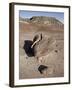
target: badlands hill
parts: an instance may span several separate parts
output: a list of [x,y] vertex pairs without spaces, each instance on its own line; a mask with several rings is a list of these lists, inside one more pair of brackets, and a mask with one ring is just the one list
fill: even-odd
[[42,16],[34,16],[28,19],[29,18],[21,18],[20,16],[20,21],[25,21],[30,23],[41,24],[50,25],[48,24],[52,25],[51,24],[63,25],[63,23],[58,20],[54,17],[50,17]]
[[[20,28],[21,30],[25,28],[26,30],[30,29],[31,28],[32,31],[32,28],[38,30],[42,30],[40,31],[45,30],[45,31],[49,30],[53,30],[57,31],[55,30],[62,31],[63,31],[64,27],[64,24],[58,20],[54,17],[38,16],[32,16],[34,17],[27,19],[29,18],[21,18],[20,16]],[[27,28],[26,28],[26,27],[27,27]],[[29,28],[28,28],[28,27],[29,27]]]

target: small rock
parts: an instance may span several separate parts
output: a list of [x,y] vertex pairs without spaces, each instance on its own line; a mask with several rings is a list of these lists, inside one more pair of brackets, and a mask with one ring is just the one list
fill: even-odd
[[43,72],[48,69],[48,67],[44,65],[40,65],[38,68],[38,70],[41,74],[45,73]]
[[55,50],[56,54],[58,51],[59,50]]

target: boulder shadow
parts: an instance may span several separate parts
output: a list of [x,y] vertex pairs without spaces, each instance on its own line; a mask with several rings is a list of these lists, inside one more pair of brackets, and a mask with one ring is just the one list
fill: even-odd
[[31,48],[31,46],[33,43],[33,41],[29,40],[25,40],[24,43],[23,49],[24,49],[26,54],[28,55],[26,56],[33,57],[34,55],[34,48]]

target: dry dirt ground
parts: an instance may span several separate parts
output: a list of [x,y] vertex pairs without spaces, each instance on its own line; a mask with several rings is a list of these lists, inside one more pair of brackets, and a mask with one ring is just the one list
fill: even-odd
[[[19,33],[19,58],[20,56],[19,65],[19,79],[23,79],[34,78],[42,78],[49,77],[47,78],[52,77],[63,77],[64,75],[64,33],[63,28],[48,26],[50,27],[43,27],[35,25],[25,22],[20,22],[19,25],[20,30]],[[48,53],[48,54],[40,64],[37,59],[37,57],[36,59],[33,55],[33,57],[29,57],[26,53],[24,48],[25,42],[25,40],[30,40],[32,41],[34,36],[37,35],[35,34],[40,32],[44,33],[42,34],[48,36],[49,36],[55,39],[57,47],[57,48],[54,48],[51,52]],[[40,65],[44,65],[48,67],[48,68],[42,75],[39,71],[38,68]],[[58,51],[56,52],[55,53],[55,49]]]

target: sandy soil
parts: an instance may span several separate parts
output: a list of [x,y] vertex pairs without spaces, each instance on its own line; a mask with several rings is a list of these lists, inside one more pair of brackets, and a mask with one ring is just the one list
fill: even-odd
[[[63,29],[60,30],[57,26],[56,30],[55,28],[51,30],[50,31],[51,27],[49,29],[48,27],[41,29],[41,27],[38,27],[34,25],[32,25],[28,23],[20,23],[20,29],[19,38],[20,36],[19,41],[19,54],[20,58],[19,63],[20,61],[19,66],[19,79],[35,78],[39,78],[50,77],[63,77],[64,75],[64,34]],[[53,50],[46,55],[46,58],[44,57],[42,62],[40,64],[37,59],[38,58],[33,57],[29,57],[26,53],[23,47],[24,47],[25,41],[26,40],[32,40],[36,33],[39,33],[37,32],[42,32],[44,35],[53,37],[54,39],[55,37],[57,48],[54,48]],[[44,65],[48,67],[48,68],[42,75],[39,71],[38,68],[40,65]],[[55,49],[57,49],[58,52],[55,52]]]

